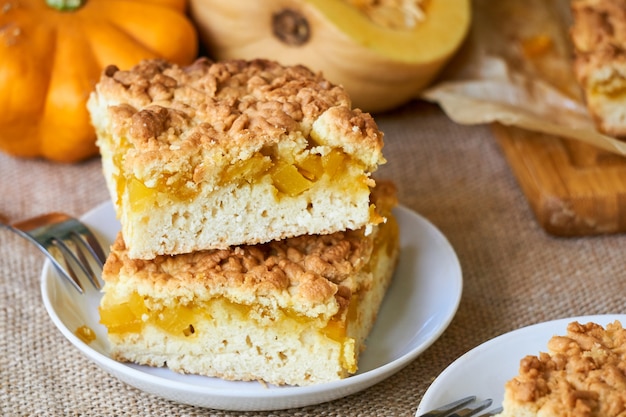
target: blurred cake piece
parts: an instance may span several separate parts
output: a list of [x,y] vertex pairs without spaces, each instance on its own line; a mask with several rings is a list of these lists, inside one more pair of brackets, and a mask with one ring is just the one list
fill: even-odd
[[575,54],[575,73],[584,93],[588,109],[599,131],[608,135],[620,138],[626,137],[626,0],[572,0],[573,23],[571,33]]
[[370,203],[370,189],[375,183],[369,176],[384,160],[382,153],[383,135],[370,115],[351,108],[350,100],[344,89],[301,66],[285,67],[267,60],[214,62],[199,58],[192,66],[182,68],[160,60],[145,61],[128,71],[121,71],[111,65],[106,69],[89,100],[88,106],[98,137],[104,173],[131,258],[150,259],[163,254],[179,254],[208,249],[225,249],[232,245],[261,243],[306,234],[327,234],[342,230],[370,227],[382,220]]

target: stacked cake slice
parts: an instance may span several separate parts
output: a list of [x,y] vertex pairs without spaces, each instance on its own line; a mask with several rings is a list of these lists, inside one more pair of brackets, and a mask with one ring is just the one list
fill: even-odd
[[383,137],[370,115],[352,109],[346,92],[303,67],[284,67],[268,60],[215,62],[202,59],[185,69],[160,60],[146,61],[127,71],[107,67],[88,104],[100,147],[104,173],[122,228],[104,268],[105,292],[100,309],[102,323],[106,325],[113,356],[120,360],[170,368],[176,371],[239,380],[261,380],[276,384],[305,385],[341,379],[357,371],[358,358],[393,274],[398,255],[398,229],[391,212],[396,203],[395,189],[391,183],[376,184],[370,176],[384,160],[382,155]]

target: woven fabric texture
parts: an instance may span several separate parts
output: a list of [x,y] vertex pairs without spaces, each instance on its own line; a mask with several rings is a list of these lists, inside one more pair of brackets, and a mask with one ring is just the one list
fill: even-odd
[[[588,314],[625,313],[626,273],[624,267],[626,237],[617,235],[586,238],[556,238],[545,233],[536,220],[488,126],[462,126],[454,124],[435,106],[418,102],[375,118],[386,135],[384,152],[388,161],[376,176],[395,180],[401,203],[427,218],[447,237],[460,259],[464,282],[463,295],[457,314],[443,335],[411,364],[386,380],[362,392],[331,402],[297,409],[266,412],[232,412],[199,408],[175,403],[150,395],[124,384],[89,361],[61,335],[47,315],[39,289],[43,255],[19,237],[0,229],[0,416],[232,416],[412,416],[431,381],[460,355],[493,337],[524,326],[549,320]],[[98,158],[72,166],[0,156],[0,216],[15,220],[50,211],[63,211],[78,216],[109,199]]]

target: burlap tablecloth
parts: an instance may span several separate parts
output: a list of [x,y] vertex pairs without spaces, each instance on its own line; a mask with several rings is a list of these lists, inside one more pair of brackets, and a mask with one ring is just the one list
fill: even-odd
[[[410,365],[386,380],[360,393],[328,403],[292,410],[269,412],[230,412],[197,408],[170,402],[129,387],[103,371],[87,359],[63,337],[48,317],[41,299],[39,284],[43,255],[20,238],[0,229],[0,416],[144,416],[157,415],[180,416],[228,415],[303,416],[412,416],[431,381],[458,356],[489,339],[522,326],[554,319],[581,315],[625,312],[626,276],[624,251],[626,236],[608,236],[588,238],[555,238],[546,234],[537,223],[488,126],[467,127],[454,124],[435,106],[415,102],[395,112],[377,116],[377,121],[386,134],[385,154],[389,162],[379,170],[378,176],[394,179],[398,185],[400,201],[429,220],[446,235],[460,259],[464,278],[463,298],[455,318],[442,336]],[[39,161],[19,160],[0,154],[0,214],[12,220],[54,210],[80,215],[108,199],[98,159],[75,165],[60,165]]]

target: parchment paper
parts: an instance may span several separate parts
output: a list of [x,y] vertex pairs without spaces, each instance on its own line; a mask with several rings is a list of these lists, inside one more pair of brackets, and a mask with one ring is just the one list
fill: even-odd
[[468,38],[456,57],[447,67],[437,83],[422,93],[422,98],[439,104],[449,117],[457,123],[470,125],[496,122],[584,142],[591,145],[617,154],[626,155],[626,142],[602,134],[597,131],[586,108],[581,90],[575,78],[573,70],[573,53],[569,33],[571,22],[571,13],[568,0],[473,0],[473,22]]

